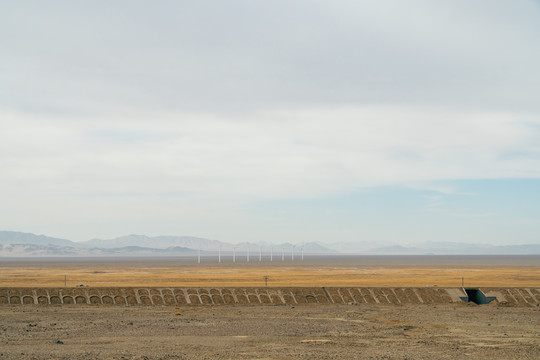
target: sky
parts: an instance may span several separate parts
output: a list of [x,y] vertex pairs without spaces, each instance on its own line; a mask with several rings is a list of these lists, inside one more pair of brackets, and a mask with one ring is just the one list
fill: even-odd
[[0,1],[0,229],[60,237],[78,241],[131,234],[196,236],[232,242],[373,242],[406,245],[443,241],[501,245],[540,243],[540,1],[395,0],[363,1],[276,0],[272,1],[18,1]]

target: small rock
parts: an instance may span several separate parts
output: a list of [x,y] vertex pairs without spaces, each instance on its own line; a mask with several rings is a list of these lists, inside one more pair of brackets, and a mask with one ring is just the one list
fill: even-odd
[[53,343],[58,344],[64,344],[63,341],[59,340],[55,340],[54,342],[53,340]]

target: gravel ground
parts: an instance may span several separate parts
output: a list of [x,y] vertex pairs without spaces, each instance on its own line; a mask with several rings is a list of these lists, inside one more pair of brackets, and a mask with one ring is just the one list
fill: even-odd
[[486,305],[456,304],[450,305],[383,306],[379,305],[273,306],[206,306],[177,308],[173,307],[57,306],[0,306],[0,359],[299,359],[540,359],[540,307],[506,307]]

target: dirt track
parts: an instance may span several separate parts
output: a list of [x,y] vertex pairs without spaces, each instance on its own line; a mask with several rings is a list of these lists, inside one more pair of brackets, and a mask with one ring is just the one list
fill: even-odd
[[385,306],[381,305],[245,306],[174,307],[97,307],[89,305],[69,306],[0,306],[0,359],[288,359],[292,358],[319,359],[514,359],[540,359],[540,307],[504,307],[488,305],[463,304],[446,305]]

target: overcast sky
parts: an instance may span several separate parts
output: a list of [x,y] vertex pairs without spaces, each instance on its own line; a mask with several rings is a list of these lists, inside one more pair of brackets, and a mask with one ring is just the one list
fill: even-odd
[[39,233],[76,240],[114,237],[132,233],[152,235],[191,235],[233,242],[374,241],[407,245],[425,241],[450,241],[503,244],[540,242],[540,1],[247,1],[69,1],[0,1],[0,229]]

